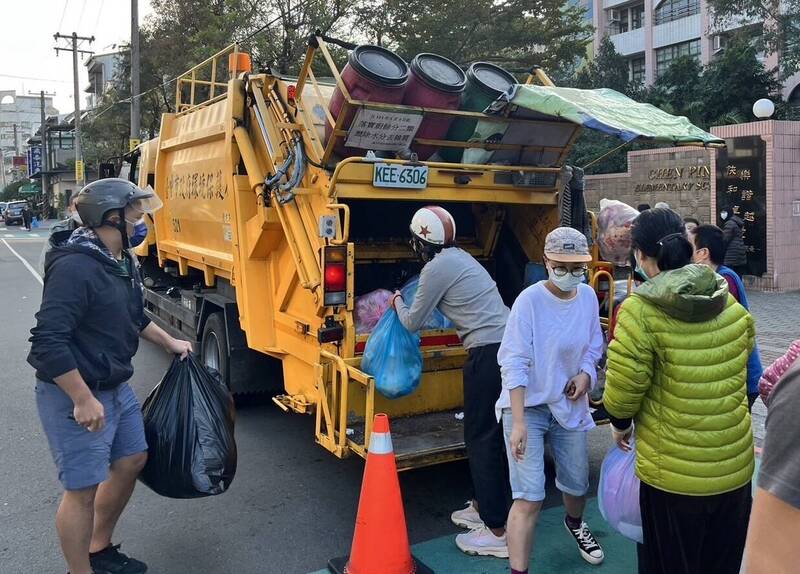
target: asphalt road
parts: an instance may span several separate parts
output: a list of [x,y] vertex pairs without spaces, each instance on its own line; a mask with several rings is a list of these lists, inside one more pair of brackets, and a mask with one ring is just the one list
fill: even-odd
[[[114,542],[123,544],[122,550],[148,562],[152,574],[268,574],[302,574],[323,568],[329,558],[349,553],[363,466],[359,459],[339,460],[314,443],[312,417],[284,413],[266,399],[238,407],[236,435],[240,458],[236,478],[229,492],[217,497],[185,501],[162,498],[139,484],[117,530]],[[24,232],[18,228],[0,229],[0,454],[0,571],[4,574],[44,574],[65,572],[54,528],[54,515],[60,495],[59,483],[39,422],[34,400],[32,369],[26,364],[29,331],[40,302],[41,287],[29,269],[11,252],[11,248],[35,268],[47,231]],[[411,543],[458,532],[449,522],[449,513],[469,497],[468,469],[464,461],[403,473],[401,479]],[[135,361],[136,373],[131,383],[141,401],[166,371],[170,358],[161,350],[143,341]],[[592,485],[596,487],[599,465],[610,442],[607,429],[595,430],[591,436]],[[561,504],[551,479],[548,484],[548,506]]]

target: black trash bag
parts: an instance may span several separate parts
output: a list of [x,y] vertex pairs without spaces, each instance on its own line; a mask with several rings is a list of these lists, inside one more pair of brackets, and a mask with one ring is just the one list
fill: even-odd
[[139,479],[156,493],[166,497],[182,499],[203,497],[221,494],[229,488],[235,474],[237,463],[237,450],[234,437],[235,412],[233,399],[216,372],[199,363],[192,354],[185,360],[175,359],[161,381],[150,393],[143,404],[143,416],[148,449],[148,459]]

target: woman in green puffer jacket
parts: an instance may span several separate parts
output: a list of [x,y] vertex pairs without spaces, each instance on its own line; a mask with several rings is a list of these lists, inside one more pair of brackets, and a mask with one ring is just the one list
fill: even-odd
[[746,385],[746,362],[755,342],[754,324],[750,314],[729,295],[726,281],[707,267],[690,264],[693,251],[680,216],[670,209],[655,209],[640,213],[632,228],[633,255],[639,272],[648,279],[621,305],[614,340],[609,346],[604,404],[611,417],[613,434],[620,449],[629,450],[628,440],[635,432],[636,472],[641,481],[640,495],[644,540],[639,549],[639,570],[648,574],[739,574],[751,504],[751,480],[754,469],[753,444]]

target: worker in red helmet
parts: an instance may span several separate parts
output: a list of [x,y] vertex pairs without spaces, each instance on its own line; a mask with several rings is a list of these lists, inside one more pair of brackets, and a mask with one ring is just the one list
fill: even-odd
[[453,324],[468,354],[463,370],[464,406],[464,436],[475,495],[465,508],[452,513],[451,518],[455,525],[471,530],[456,537],[456,544],[464,553],[508,558],[505,528],[510,502],[510,491],[502,428],[497,420],[494,407],[501,391],[501,375],[497,357],[509,311],[503,302],[494,280],[477,260],[456,245],[456,224],[452,215],[442,207],[430,206],[417,210],[410,224],[412,249],[425,264],[421,272],[415,298],[409,308],[399,291],[394,295],[393,304],[403,325],[411,332],[417,332],[437,307]]

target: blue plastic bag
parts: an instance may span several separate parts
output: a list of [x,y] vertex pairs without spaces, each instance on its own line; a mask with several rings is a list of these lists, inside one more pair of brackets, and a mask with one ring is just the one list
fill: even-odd
[[375,378],[377,390],[386,397],[392,399],[408,395],[416,389],[420,382],[422,367],[422,355],[419,347],[420,341],[419,336],[406,330],[400,321],[395,310],[392,308],[386,311],[367,340],[361,367],[363,371]]
[[[438,309],[434,308],[430,315],[423,324],[419,330],[453,329],[453,325]],[[418,286],[420,276],[416,275],[406,282],[406,283],[401,289],[401,293],[404,301],[409,308],[412,306]]]
[[601,466],[600,479],[598,490],[598,502],[601,514],[611,527],[624,536],[639,543],[643,542],[641,513],[639,499],[640,481],[635,472],[635,465],[636,455],[633,441],[631,441],[631,451],[625,452],[615,446],[608,452]]

